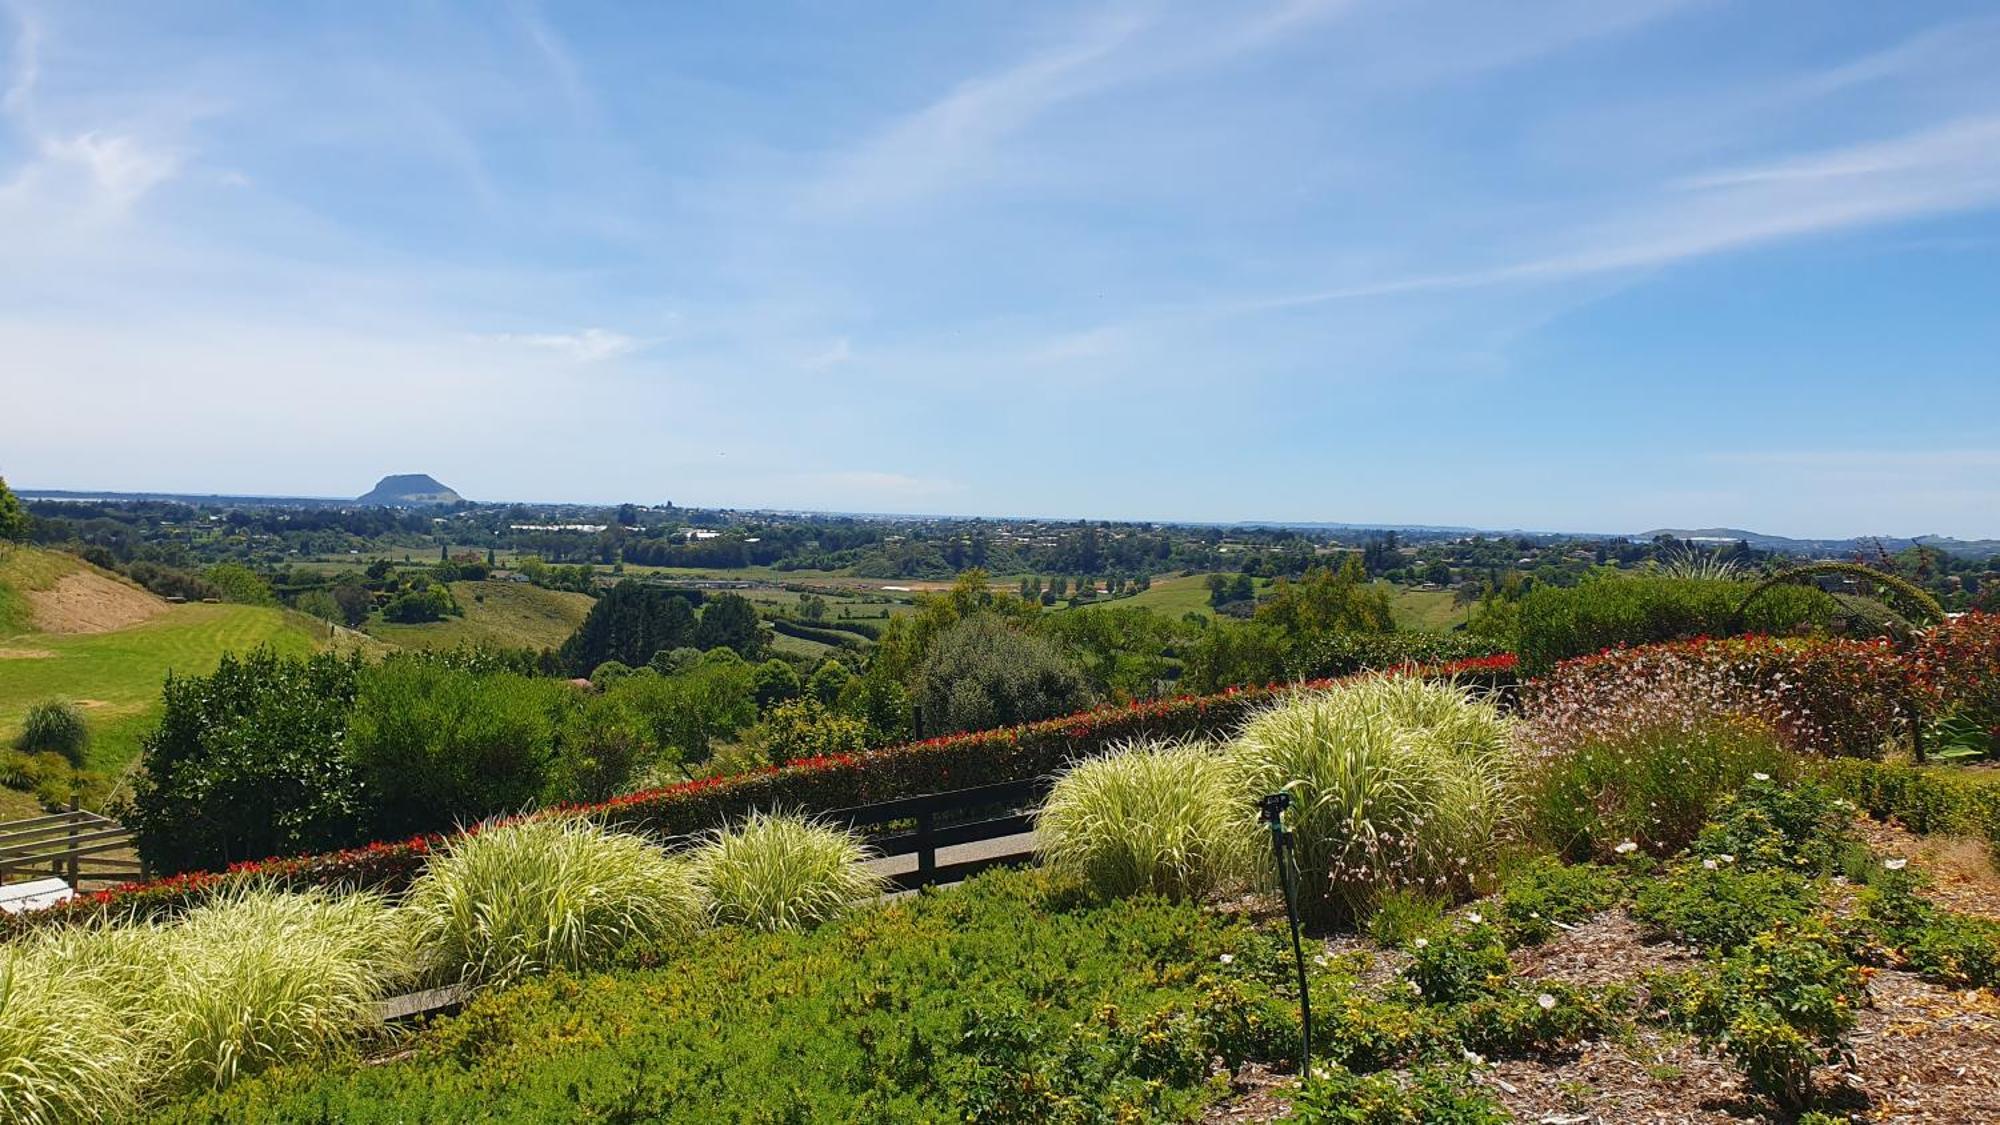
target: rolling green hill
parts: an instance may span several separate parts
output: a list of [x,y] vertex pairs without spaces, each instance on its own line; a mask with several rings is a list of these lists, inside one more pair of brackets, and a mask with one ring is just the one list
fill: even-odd
[[[158,714],[161,686],[168,671],[207,673],[224,653],[269,644],[285,652],[301,653],[352,639],[330,637],[328,626],[304,615],[276,608],[223,604],[166,604],[65,554],[29,548],[0,548],[0,746],[10,746],[28,707],[50,697],[68,698],[83,706],[93,735],[86,765],[105,774],[121,774],[137,756],[139,740]],[[69,597],[51,616],[45,599],[67,580]],[[137,623],[94,631],[57,631],[104,624],[143,615]],[[0,815],[23,811],[9,805]]]
[[495,580],[452,582],[451,590],[464,616],[426,624],[395,624],[376,621],[369,625],[370,634],[397,646],[429,649],[450,648],[462,642],[540,649],[559,647],[583,620],[594,600],[588,594],[548,590],[525,583]]

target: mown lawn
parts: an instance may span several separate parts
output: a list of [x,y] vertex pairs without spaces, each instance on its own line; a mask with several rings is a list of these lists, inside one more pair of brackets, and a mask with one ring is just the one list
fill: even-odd
[[0,740],[11,741],[28,707],[41,700],[59,696],[83,704],[93,733],[86,766],[96,771],[116,775],[136,757],[139,740],[158,712],[161,687],[168,670],[198,675],[211,672],[222,654],[267,644],[292,655],[320,648],[326,627],[301,614],[273,608],[223,604],[173,605],[156,618],[128,629],[96,634],[22,633],[0,641]]

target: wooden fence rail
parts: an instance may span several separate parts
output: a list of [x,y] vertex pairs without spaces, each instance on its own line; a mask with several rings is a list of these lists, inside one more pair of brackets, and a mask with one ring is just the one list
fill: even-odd
[[65,878],[73,889],[82,890],[86,881],[107,886],[148,878],[146,867],[136,856],[132,833],[116,821],[73,805],[65,811],[0,824],[0,883],[31,875],[55,875]]
[[988,850],[978,857],[944,865],[938,864],[937,852],[943,848],[1026,836],[1032,829],[1032,808],[1047,791],[1047,779],[1032,779],[956,790],[837,810],[823,814],[822,820],[846,824],[860,832],[875,851],[886,857],[916,854],[917,869],[888,876],[897,889],[913,890],[923,886],[960,881],[988,867],[1029,862],[1034,856],[1033,843],[1025,838],[1014,846]]

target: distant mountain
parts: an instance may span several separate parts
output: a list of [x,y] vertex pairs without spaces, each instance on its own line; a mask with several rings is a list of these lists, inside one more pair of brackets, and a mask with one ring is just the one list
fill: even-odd
[[463,499],[458,493],[426,474],[396,474],[385,477],[369,492],[358,498],[359,504],[396,507],[411,507],[457,503]]
[[1642,541],[1665,535],[1698,543],[1721,545],[1743,541],[1754,549],[1813,557],[1848,557],[1857,553],[1870,554],[1878,547],[1891,554],[1919,544],[1953,555],[1975,558],[1986,558],[2000,555],[2000,540],[1962,540],[1949,537],[1926,535],[1911,537],[1881,536],[1860,536],[1836,539],[1798,539],[1733,528],[1707,528],[1703,529],[1657,529],[1631,537]]

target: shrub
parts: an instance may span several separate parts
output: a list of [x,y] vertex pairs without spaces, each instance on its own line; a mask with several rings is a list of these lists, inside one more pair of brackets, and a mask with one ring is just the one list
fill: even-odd
[[1707,950],[1728,951],[1741,947],[1755,936],[1781,923],[1799,923],[1816,905],[1817,896],[1808,880],[1786,871],[1741,871],[1733,864],[1712,859],[1680,865],[1668,877],[1645,882],[1636,894],[1632,910],[1634,916],[1663,935]]
[[1776,870],[1823,874],[1833,869],[1851,838],[1853,807],[1827,787],[1810,780],[1788,785],[1766,775],[1756,775],[1726,803],[1715,823],[1704,829],[1694,844],[1695,855],[1734,864],[1740,870]]
[[1533,945],[1550,939],[1559,927],[1579,924],[1617,904],[1623,893],[1615,873],[1604,868],[1587,865],[1564,865],[1549,857],[1538,856],[1505,877],[1495,906],[1496,922],[1510,946]]
[[134,831],[139,851],[156,870],[174,873],[274,855],[318,850],[354,842],[363,824],[361,784],[345,752],[348,722],[361,666],[358,657],[324,654],[297,660],[262,647],[244,657],[226,653],[211,676],[167,676],[161,724],[143,741],[143,770],[123,819]]
[[939,634],[917,670],[913,692],[926,731],[968,731],[1020,724],[1074,711],[1088,702],[1087,687],[1078,669],[1047,639],[1012,627],[994,614],[979,613],[959,621]]
[[1772,730],[1787,748],[1802,753],[1875,758],[1908,733],[1909,710],[1897,655],[1886,643],[1753,637],[1718,641],[1705,640],[1612,651],[1567,662],[1523,690],[1523,711],[1532,744],[1550,752],[1646,726],[1675,725],[1689,728],[1714,718],[1750,719]]
[[1608,574],[1592,577],[1574,587],[1541,587],[1520,599],[1515,649],[1530,675],[1546,674],[1562,661],[1620,646],[1638,646],[1705,636],[1723,636],[1743,629],[1763,633],[1782,633],[1832,624],[1839,614],[1839,603],[1816,587],[1778,586],[1756,601],[1739,626],[1737,609],[1752,588],[1749,584],[1725,579],[1679,578]]
[[1495,839],[1511,815],[1509,725],[1496,706],[1463,689],[1406,676],[1378,676],[1323,690],[1297,694],[1249,719],[1228,749],[1239,778],[1239,801],[1282,790],[1292,793],[1291,827],[1295,836],[1304,912],[1317,922],[1352,921],[1383,891],[1407,886],[1442,895],[1461,892],[1486,873]]
[[1516,985],[1471,1000],[1455,1011],[1453,1022],[1463,1047],[1492,1057],[1516,1057],[1549,1054],[1572,1049],[1584,1041],[1603,1036],[1617,1022],[1616,1009],[1622,997],[1618,991],[1594,993],[1558,982],[1540,982]]
[[605,831],[580,819],[538,819],[491,827],[458,838],[432,857],[423,875],[411,886],[406,903],[428,971],[435,978],[484,985],[503,984],[534,973],[599,966],[626,942],[686,939],[699,925],[702,903],[686,866],[635,835]]
[[1858,917],[1878,941],[1896,952],[1911,969],[1928,978],[1957,988],[2000,986],[2000,922],[1961,915],[1935,907],[1915,893],[1920,880],[1912,871],[1877,868],[1871,873],[1868,888],[1862,895]]
[[809,697],[778,704],[772,708],[764,721],[763,733],[766,753],[774,765],[782,766],[790,761],[856,753],[867,747],[867,726],[862,720],[832,712],[815,698]]
[[347,740],[348,753],[362,782],[369,825],[375,838],[389,838],[473,823],[492,815],[525,811],[545,793],[555,761],[557,724],[571,698],[566,684],[509,673],[476,674],[431,662],[391,658],[362,672]]
[[880,892],[885,880],[867,867],[868,851],[851,833],[793,816],[753,813],[734,828],[717,830],[709,841],[694,853],[691,864],[696,882],[708,897],[714,919],[765,931],[806,928],[834,917],[856,901]]
[[72,767],[82,767],[89,734],[81,708],[68,700],[48,699],[31,705],[23,719],[21,732],[15,741],[15,748],[28,754],[59,753]]
[[473,997],[463,1014],[439,1018],[392,1061],[349,1060],[286,1069],[218,1094],[160,1108],[163,1121],[459,1121],[470,1115],[505,1121],[1023,1121],[1190,1121],[1212,1094],[1207,1056],[1296,1041],[1296,1017],[1263,986],[1218,963],[1218,955],[1262,940],[1246,923],[1194,906],[1147,896],[1092,904],[1067,877],[1032,870],[989,872],[946,894],[912,896],[879,909],[859,910],[813,933],[722,931],[698,935],[675,964],[579,977],[557,974]]
[[[807,810],[830,810],[960,788],[1037,777],[1119,742],[1139,738],[1200,738],[1222,736],[1250,714],[1299,690],[1319,690],[1328,683],[1236,689],[1210,696],[1186,696],[1107,707],[1024,726],[948,736],[851,755],[799,761],[731,776],[710,777],[622,795],[592,806],[549,810],[552,815],[590,814],[602,822],[663,839],[698,833],[754,809],[780,805]],[[96,917],[115,909],[151,916],[168,913],[247,880],[269,881],[285,887],[342,886],[399,890],[416,877],[437,837],[425,836],[330,852],[301,854],[241,864],[225,875],[184,874],[138,886],[81,896],[60,907],[18,915],[0,915],[0,934]],[[629,676],[607,695],[680,681],[680,676]],[[1464,665],[1423,670],[1425,676],[1457,677]],[[748,669],[731,654],[735,669]]]
[[1505,986],[1512,970],[1498,930],[1482,919],[1467,926],[1440,931],[1411,943],[1412,962],[1404,971],[1404,977],[1413,985],[1426,1004],[1455,1004],[1496,993]]
[[1748,719],[1700,716],[1683,723],[1667,719],[1593,735],[1542,751],[1527,768],[1525,786],[1529,828],[1539,841],[1571,861],[1609,858],[1619,844],[1631,840],[1657,856],[1674,853],[1689,844],[1713,810],[1718,799],[1760,772],[1785,778],[1795,772],[1793,758],[1767,729]]
[[1246,875],[1257,837],[1248,806],[1239,800],[1228,763],[1206,745],[1158,742],[1117,745],[1108,752],[1072,765],[1058,777],[1035,819],[1040,849],[1047,863],[1076,871],[1097,893],[1116,896],[1148,891],[1178,898],[1201,898]]
[[1717,1044],[1740,1065],[1753,1086],[1789,1110],[1801,1109],[1812,1100],[1811,1069],[1846,1053],[1845,1036],[1855,1026],[1855,1009],[1867,1002],[1866,972],[1852,963],[1839,937],[1818,923],[1780,925],[1759,934],[1719,964],[1712,974],[1698,973],[1654,980],[1654,998],[1664,1001],[1671,1016],[1707,1041]]
[[1913,692],[1930,714],[1941,719],[1956,720],[1967,742],[1976,744],[1981,733],[1989,751],[2000,746],[2000,613],[1969,612],[1922,631],[1904,660]]
[[601,695],[584,698],[569,710],[558,736],[558,753],[550,784],[550,794],[564,798],[598,803],[624,791],[651,766],[658,753],[647,725],[626,706],[623,698]]
[[1337,1065],[1316,1074],[1293,1101],[1293,1119],[1309,1125],[1505,1125],[1512,1117],[1484,1092],[1470,1087],[1459,1073],[1434,1068],[1420,1069],[1401,1081],[1389,1074],[1356,1075]]
[[2000,785],[1979,773],[1940,767],[1838,759],[1817,764],[1814,773],[1877,819],[1894,819],[1918,833],[1944,833],[1979,837],[2000,848]]
[[1317,635],[1298,645],[1286,670],[1294,678],[1340,677],[1370,671],[1384,671],[1411,666],[1434,665],[1501,655],[1505,650],[1493,640],[1459,632],[1400,631],[1396,632],[1338,632]]

